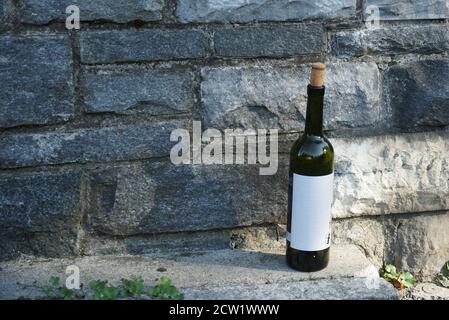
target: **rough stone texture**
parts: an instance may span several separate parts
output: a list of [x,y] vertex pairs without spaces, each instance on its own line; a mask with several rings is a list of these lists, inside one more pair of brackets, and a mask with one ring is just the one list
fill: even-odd
[[348,18],[355,17],[356,0],[345,0],[341,1],[331,0],[326,0],[317,2],[313,2],[302,0],[265,0],[261,1],[257,0],[249,0],[245,1],[237,0],[177,0],[176,10],[176,14],[179,20],[183,22],[239,22],[262,21],[283,21],[292,20],[342,18]]
[[11,168],[52,164],[80,162],[127,160],[154,157],[168,156],[173,143],[169,139],[172,130],[179,128],[189,129],[189,122],[182,120],[156,122],[143,125],[135,125],[115,127],[108,127],[93,129],[82,129],[66,132],[54,132],[34,134],[11,134],[0,137],[0,167],[5,168]]
[[[162,231],[203,230],[226,226],[231,227],[265,223],[278,223],[285,219],[286,198],[284,193],[287,183],[286,160],[281,158],[277,174],[270,178],[258,176],[257,166],[185,166],[177,167],[169,163],[165,165],[153,163],[122,168],[122,172],[108,174],[102,172],[98,183],[109,187],[100,189],[109,195],[94,196],[95,199],[103,199],[103,206],[99,206],[100,212],[98,225],[103,228],[108,227],[118,233],[148,233]],[[449,191],[448,178],[444,168],[447,168],[448,132],[422,133],[363,138],[333,139],[336,156],[335,199],[332,212],[335,218],[414,212],[436,211],[449,209]],[[171,183],[177,185],[175,193],[161,192],[166,196],[160,197],[157,191],[163,186],[171,190]],[[163,215],[158,218],[157,212],[171,212],[177,219],[170,219]],[[268,184],[273,191],[268,198],[265,190]],[[179,177],[186,177],[185,185],[181,188]],[[201,192],[207,185],[214,185],[216,188]],[[246,200],[255,191],[251,206]],[[380,249],[375,247],[370,255],[376,256]],[[225,206],[228,210],[222,209],[224,201],[233,205]],[[246,191],[234,191],[237,185]],[[183,206],[175,199],[182,199]],[[201,193],[201,198],[193,196]],[[153,171],[158,172],[158,179]],[[128,195],[134,190],[132,197]]]
[[[445,233],[434,229],[439,223],[443,229],[446,225],[449,213],[440,213],[425,212],[421,213],[413,213],[344,219],[334,219],[332,223],[333,234],[332,239],[333,247],[350,244],[357,246],[378,270],[385,263],[396,264],[402,270],[410,270],[418,277],[419,281],[431,281],[449,252],[449,244]],[[285,248],[285,225],[272,225],[260,227],[249,227],[233,229],[151,235],[147,235],[128,237],[124,239],[104,236],[92,238],[86,245],[86,253],[90,255],[107,254],[151,254],[168,253],[174,250],[186,252],[209,249],[214,250],[227,248],[263,251],[274,251],[283,252]],[[409,227],[404,231],[413,234],[413,240],[407,243],[404,251],[398,239],[404,224]],[[411,226],[417,225],[417,233]],[[407,261],[407,265],[402,264],[401,259]],[[422,245],[422,249],[412,247]],[[440,232],[430,235],[434,231]]]
[[[309,66],[291,67],[275,67],[268,65],[257,65],[259,66],[206,68],[202,69],[201,97],[204,108],[204,120],[206,125],[221,128],[278,128],[282,130],[302,130],[304,126],[306,111],[307,92],[310,70]],[[380,119],[379,86],[379,72],[375,63],[337,63],[328,65],[327,90],[325,101],[325,129],[332,129],[373,125]]]
[[[1,79],[0,94],[0,127],[11,127],[20,125],[53,123],[69,119],[74,114],[71,54],[69,38],[65,35],[40,35],[35,34],[24,36],[0,36],[0,75]],[[48,59],[51,55],[52,59]]]
[[[449,252],[448,232],[449,190],[447,171],[449,143],[449,61],[448,14],[447,1],[375,0],[360,1],[244,0],[96,0],[4,0],[0,2],[0,171],[0,259],[10,259],[22,254],[49,256],[134,253],[171,255],[174,249],[183,249],[184,253],[201,249],[246,248],[284,252],[285,232],[278,224],[286,222],[288,154],[294,136],[303,129],[311,61],[327,61],[328,67],[325,125],[336,151],[336,166],[333,244],[354,244],[378,267],[384,262],[394,263],[401,269],[409,269],[422,280],[431,280]],[[228,128],[278,128],[281,154],[276,176],[259,176],[259,167],[250,165],[174,166],[167,159],[173,144],[168,137],[174,128],[191,128],[191,119],[200,120],[205,127]],[[244,257],[215,253],[214,267],[205,264],[201,270],[203,278],[229,261],[235,266],[207,294],[224,297],[256,297],[295,292],[300,299],[305,284],[309,297],[320,298],[318,291],[335,298],[339,287],[346,297],[378,297],[358,289],[359,281],[338,274],[313,285],[291,282],[287,273],[280,275],[290,286],[274,282],[245,283],[244,277],[272,272],[273,263],[254,269]],[[369,29],[360,19],[368,5],[380,5],[381,20],[403,20],[379,24],[381,29]],[[81,32],[65,32],[66,5],[77,4],[81,6]],[[206,291],[184,285],[190,296],[198,297]],[[186,273],[175,279],[190,279],[192,269],[174,269]],[[11,281],[16,282],[22,274],[12,272]],[[53,268],[41,273],[46,282]],[[250,287],[254,296],[246,296]],[[115,260],[108,257],[105,265]],[[242,260],[242,268],[235,267]]]
[[85,110],[89,113],[95,113],[110,112],[126,114],[133,113],[147,113],[155,115],[162,115],[189,112],[193,107],[195,100],[194,94],[192,89],[193,85],[193,74],[188,71],[183,71],[179,72],[175,70],[161,69],[153,69],[155,70],[123,72],[119,71],[107,72],[89,73],[85,75],[83,86],[85,91],[84,98]]
[[445,288],[437,285],[433,283],[419,283],[412,289],[407,292],[401,299],[406,300],[449,300],[449,288]]
[[404,62],[392,66],[385,72],[384,79],[384,96],[385,104],[391,108],[392,122],[395,126],[402,128],[407,127],[432,126],[443,126],[449,124],[449,76],[449,60],[446,59],[442,60],[427,60]]
[[412,219],[403,218],[397,220],[397,226],[395,233],[396,238],[389,249],[388,255],[391,262],[395,264],[400,270],[408,270],[422,278],[426,278],[431,281],[433,277],[428,277],[438,273],[449,258],[449,212],[437,214],[427,216],[423,215]]
[[200,30],[192,29],[182,29],[178,30],[170,29],[149,29],[133,30],[130,29],[126,30],[115,30],[93,31],[80,32],[80,44],[81,58],[82,62],[91,64],[98,63],[131,62],[157,60],[167,60],[178,59],[201,58],[207,56],[209,48],[209,40],[206,34]]
[[341,31],[336,33],[333,45],[334,54],[341,57],[369,55],[384,54],[391,55],[409,53],[422,53],[420,54],[446,52],[449,48],[449,26],[441,23],[436,25],[427,25],[387,26],[377,29],[366,29],[351,31]]
[[7,14],[5,6],[6,1],[1,1],[0,4],[0,18],[1,16],[0,25],[0,31],[1,31],[5,30],[7,26],[6,19],[6,14]]
[[308,54],[317,54],[325,51],[325,45],[324,28],[320,25],[275,25],[263,27],[261,26],[223,28],[216,31],[213,38],[216,55],[224,57],[285,57]]
[[[287,175],[285,163],[282,159],[276,176],[259,176],[257,166],[175,166],[168,162],[147,162],[100,171],[92,176],[89,186],[90,207],[88,211],[92,228],[101,234],[118,235],[130,235],[177,231],[203,230],[268,223],[277,223],[285,221]],[[334,139],[333,144],[337,152],[334,217],[346,217],[439,210],[448,209],[448,179],[444,170],[447,166],[448,132],[423,133],[365,138]],[[99,155],[113,159],[137,156],[143,150],[149,151],[147,137],[155,144],[154,131],[135,130],[139,143],[130,142],[131,135],[124,131],[102,129],[112,136],[122,137],[119,143],[105,135],[98,142],[102,148],[90,142],[99,137],[99,131],[84,132],[82,139],[70,134],[54,133],[47,135],[47,140],[41,138],[41,146],[57,137],[62,142],[59,151],[55,151],[53,159],[36,141],[36,149],[27,149],[26,143],[11,142],[24,148],[21,152],[9,150],[11,157],[21,154],[21,161],[55,163],[58,156],[66,155],[65,161],[96,161]],[[395,224],[382,224],[382,228],[390,227],[389,231],[380,231],[379,222],[361,223],[349,219],[333,233],[343,235],[353,243],[363,248],[370,258],[379,265],[382,246],[391,246],[387,239],[394,239]],[[412,264],[429,275],[428,265],[420,266],[417,259]],[[77,148],[70,147],[70,137],[75,139]],[[423,212],[423,219],[431,219],[431,214]],[[441,242],[440,252],[444,253],[445,244]],[[165,144],[167,154],[171,144]],[[168,133],[162,141],[168,141]],[[111,154],[110,147],[117,153]],[[407,254],[396,250],[402,256]],[[248,202],[248,197],[256,200]],[[410,225],[420,225],[410,221]],[[3,160],[2,164],[11,164]],[[424,236],[419,243],[424,243]]]
[[352,244],[362,249],[367,257],[379,268],[385,263],[395,265],[401,270],[409,270],[421,281],[432,281],[443,265],[449,258],[449,241],[448,234],[449,212],[437,212],[409,213],[397,215],[369,217],[346,219],[337,219],[333,221],[333,244],[339,245],[346,244]]
[[[109,280],[113,284],[119,284],[121,278],[128,278],[132,276],[142,276],[147,285],[153,285],[155,280],[163,275],[169,277],[177,287],[186,293],[186,299],[196,289],[209,290],[206,288],[230,287],[225,297],[242,286],[255,290],[267,283],[283,285],[282,298],[290,291],[289,299],[295,297],[295,290],[298,286],[305,289],[306,285],[314,294],[310,297],[316,297],[316,286],[329,290],[336,297],[342,298],[355,297],[351,292],[356,290],[363,297],[380,297],[397,299],[397,294],[391,286],[386,286],[383,280],[379,279],[377,271],[355,246],[335,246],[331,252],[330,265],[324,270],[312,273],[302,273],[288,268],[283,254],[276,251],[257,252],[237,250],[224,250],[192,252],[188,255],[184,252],[172,252],[166,255],[85,257],[73,259],[54,259],[39,261],[31,261],[24,259],[18,261],[1,263],[0,283],[2,283],[0,298],[41,297],[43,284],[48,282],[48,275],[61,275],[61,279],[65,279],[64,271],[67,266],[74,264],[78,266],[82,275],[81,282],[86,284],[95,279]],[[328,286],[330,279],[339,279],[333,288]],[[336,295],[337,287],[349,292]],[[158,272],[158,268],[165,268],[166,272]],[[250,292],[244,292],[246,298],[250,298]],[[308,297],[306,292],[302,291],[302,298]],[[252,297],[258,297],[256,291]],[[286,290],[290,285],[293,290]],[[275,289],[271,294],[277,294]],[[346,281],[352,286],[345,285]]]
[[77,5],[80,10],[80,20],[85,21],[106,20],[121,23],[137,20],[148,21],[154,21],[162,19],[163,0],[97,0],[93,1],[89,0],[22,0],[20,22],[31,24],[46,24],[55,21],[65,21],[71,14],[66,12],[66,8],[70,5]]
[[333,220],[332,225],[332,242],[334,245],[349,244],[355,245],[362,250],[368,259],[378,268],[382,266],[385,259],[385,252],[389,244],[388,240],[392,237],[389,227],[395,223],[391,222],[392,217],[383,218],[379,217],[364,217],[362,218],[340,219]]
[[283,224],[272,224],[274,225],[260,226],[254,226],[232,230],[229,246],[236,249],[246,249],[260,251],[264,251],[268,250],[271,251],[276,250],[281,251],[285,250],[287,226]]
[[254,226],[194,232],[151,234],[139,235],[123,238],[105,235],[94,236],[85,241],[84,248],[84,253],[88,255],[135,254],[150,254],[169,253],[174,251],[183,252],[209,250],[236,249],[240,249],[260,251],[281,251],[285,250],[285,241],[286,228],[282,225],[269,225],[265,226]]
[[445,19],[449,18],[449,6],[447,0],[428,0],[424,1],[408,0],[367,0],[363,1],[364,15],[365,20],[371,13],[367,10],[368,6],[378,6],[381,20],[395,20],[418,19]]
[[176,166],[168,162],[149,162],[104,170],[93,175],[90,185],[89,198],[90,204],[88,212],[93,229],[102,234],[117,235],[128,235],[227,228],[255,224],[276,223],[285,219],[285,208],[287,193],[286,175],[260,176],[257,166],[187,165]]
[[272,300],[332,300],[396,300],[398,296],[393,287],[385,281],[379,280],[377,285],[373,287],[369,287],[359,278],[352,278],[348,279],[331,279],[308,281],[295,282],[287,284],[283,283],[239,286],[227,286],[207,288],[197,288],[184,290],[186,299],[199,300]]
[[345,219],[335,219],[332,226],[333,230],[333,244],[339,245],[346,244],[352,244],[362,249],[367,257],[379,268],[384,264],[394,264],[400,270],[407,270],[411,272],[421,281],[433,281],[445,262],[449,260],[449,239],[448,235],[449,211],[436,212],[408,213],[403,214]]
[[230,241],[233,231],[225,228],[225,230],[194,232],[156,234],[127,237],[123,238],[105,235],[89,237],[84,245],[84,253],[89,256],[96,255],[114,255],[131,254],[129,255],[168,254],[174,251],[184,252],[187,254],[191,251],[214,250],[230,249]]
[[48,256],[62,256],[75,253],[77,230],[81,219],[80,198],[80,174],[76,172],[55,173],[45,172],[16,176],[0,177],[0,259],[12,258],[21,253],[34,254]]
[[14,14],[12,0],[3,0],[1,1],[0,2],[0,32],[8,30],[12,28],[13,27],[14,19]]
[[449,155],[449,132],[443,132],[409,134],[363,138],[333,139],[333,144],[336,151],[336,159],[335,200],[333,206],[333,217],[350,217],[368,215],[445,210],[449,208],[449,176],[447,171]]

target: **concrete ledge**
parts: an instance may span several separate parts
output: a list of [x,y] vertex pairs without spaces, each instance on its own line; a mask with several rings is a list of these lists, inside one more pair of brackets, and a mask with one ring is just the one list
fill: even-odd
[[421,283],[416,285],[416,287],[410,289],[406,292],[402,298],[404,300],[449,300],[449,288],[445,288],[437,285],[433,283]]
[[229,300],[239,299],[248,300],[348,300],[386,300],[397,299],[397,294],[391,285],[381,279],[355,278],[341,278],[337,279],[327,279],[268,284],[262,285],[258,285],[236,286],[194,289],[187,289],[184,292],[187,299],[206,300],[210,299],[215,300],[230,299]]
[[[59,275],[63,280],[66,266],[74,264],[80,268],[81,282],[86,285],[93,279],[107,280],[117,285],[122,277],[143,276],[147,285],[152,285],[156,279],[164,275],[170,277],[175,285],[183,290],[187,299],[396,299],[398,296],[394,288],[379,278],[376,268],[369,262],[357,247],[349,245],[347,246],[334,246],[331,251],[331,262],[328,268],[322,271],[313,273],[303,273],[292,270],[286,266],[283,252],[260,252],[236,250],[223,250],[200,252],[179,252],[168,255],[138,256],[96,256],[71,259],[53,259],[39,260],[21,259],[0,264],[0,299],[37,298],[42,296],[41,288],[48,280],[50,276]],[[159,272],[160,268],[164,268],[165,272]]]

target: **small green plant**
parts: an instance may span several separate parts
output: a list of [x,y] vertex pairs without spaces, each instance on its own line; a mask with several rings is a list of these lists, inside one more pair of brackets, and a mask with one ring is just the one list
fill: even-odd
[[66,288],[67,287],[63,287],[59,289],[60,296],[65,300],[74,300],[76,298],[75,295],[74,290]]
[[50,278],[48,284],[43,287],[43,292],[48,296],[50,296],[55,294],[60,283],[60,278],[58,277],[53,276],[51,277]]
[[94,300],[111,300],[119,298],[121,295],[121,293],[119,289],[112,285],[108,284],[108,281],[95,280],[90,282],[90,288],[92,289],[93,293],[91,297]]
[[448,260],[442,268],[441,271],[437,276],[437,279],[442,286],[448,288],[449,288],[449,262]]
[[133,277],[130,279],[122,279],[121,281],[126,295],[131,296],[135,298],[140,298],[144,291],[144,280],[140,277]]
[[174,300],[181,300],[185,297],[184,296],[175,286],[173,286],[170,279],[166,277],[161,277],[154,287],[151,287],[148,291],[148,295],[153,298],[155,299]]
[[[119,287],[109,284],[107,280],[94,280],[89,283],[89,286],[92,293],[87,297],[93,300],[112,300],[127,297],[140,298],[147,293],[153,299],[168,299],[180,300],[184,298],[184,295],[172,284],[170,279],[166,277],[161,277],[154,287],[149,287],[146,293],[143,277],[132,277],[129,279],[122,279],[121,282],[122,286]],[[61,285],[60,277],[52,276],[47,283],[42,289],[47,296],[52,299],[62,299],[66,300],[85,299],[87,296],[78,294],[73,290]]]
[[390,265],[386,265],[382,268],[380,273],[382,277],[393,284],[395,288],[400,289],[409,288],[413,287],[416,283],[416,278],[409,272],[397,272],[396,268],[394,265],[388,264]]
[[74,290],[66,288],[66,287],[60,285],[60,278],[56,276],[52,276],[49,280],[48,284],[43,287],[43,292],[49,297],[60,299],[68,300],[72,300],[76,298],[74,291]]
[[398,281],[402,284],[401,289],[404,287],[406,288],[410,288],[414,286],[416,283],[416,278],[409,272],[401,272]]

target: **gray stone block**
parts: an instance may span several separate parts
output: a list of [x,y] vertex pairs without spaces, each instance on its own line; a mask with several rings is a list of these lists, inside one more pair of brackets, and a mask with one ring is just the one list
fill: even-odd
[[366,55],[385,54],[389,55],[409,53],[439,53],[449,50],[449,26],[442,24],[435,25],[425,25],[403,26],[382,27],[378,29],[366,29],[354,31],[343,31],[339,32],[335,35],[333,44],[334,54],[341,57],[359,56]]
[[431,281],[449,259],[449,212],[443,212],[439,214],[430,214],[418,216],[411,219],[405,218],[401,218],[397,220],[396,225],[395,239],[388,251],[389,263],[395,264],[399,270],[407,270],[418,276],[426,278]]
[[0,127],[11,127],[20,125],[43,124],[65,121],[72,117],[74,112],[72,72],[70,41],[66,35],[56,35],[52,36],[42,35],[29,35],[25,36],[0,36],[0,73],[2,81],[0,88]]
[[214,34],[214,45],[215,51],[218,56],[229,57],[285,57],[310,54],[317,54],[325,51],[325,37],[324,28],[320,25],[274,25],[270,26],[242,27],[224,28],[218,29]]
[[0,32],[8,30],[12,28],[14,21],[14,8],[12,3],[11,0],[3,0],[1,1],[0,2]]
[[332,222],[332,244],[334,245],[351,244],[363,249],[363,251],[366,256],[377,268],[381,268],[385,260],[385,253],[389,245],[391,239],[394,239],[394,235],[388,232],[388,227],[393,225],[394,216],[385,217],[379,216],[375,216],[373,217],[362,217],[347,219],[334,219]]
[[334,202],[332,212],[335,218],[414,212],[427,212],[445,210],[449,210],[449,174],[446,169],[449,164],[449,132],[437,132],[378,136],[366,138],[356,137],[332,140],[336,156],[336,176],[334,190]]
[[288,0],[268,0],[261,2],[257,0],[249,0],[245,1],[237,0],[177,0],[176,11],[176,15],[181,22],[239,22],[262,21],[282,21],[295,20],[318,19],[330,19],[355,17],[356,5],[356,0],[345,0],[341,1],[329,0],[311,2],[303,0],[292,1]]
[[120,71],[88,73],[83,77],[84,97],[85,111],[89,113],[95,113],[110,112],[127,114],[132,113],[147,113],[155,115],[161,115],[181,113],[191,111],[195,101],[193,89],[193,73],[187,70],[180,71],[164,69],[157,69],[155,70],[124,72]]
[[20,11],[21,15],[20,18],[21,22],[32,24],[46,24],[55,21],[64,21],[71,15],[65,11],[69,5],[77,5],[80,10],[80,21],[91,21],[102,20],[123,23],[137,20],[146,21],[156,21],[162,19],[163,0],[97,0],[93,1],[87,0],[23,0]]
[[50,256],[61,256],[73,254],[75,249],[77,233],[81,218],[80,199],[80,174],[76,172],[55,173],[45,172],[16,176],[0,177],[0,259],[11,258],[23,253]]
[[433,281],[435,277],[449,257],[449,233],[445,230],[449,230],[449,211],[435,212],[409,213],[396,215],[365,217],[346,219],[337,219],[333,221],[333,245],[352,244],[362,248],[367,257],[379,268],[385,263],[394,265],[401,271],[410,271],[421,281]]
[[89,198],[90,203],[88,212],[93,229],[101,234],[118,235],[129,235],[214,229],[269,223],[277,223],[284,220],[287,200],[287,172],[281,168],[275,176],[260,176],[258,166],[242,165],[238,166],[210,165],[185,165],[177,166],[169,162],[146,162],[139,164],[119,167],[101,171],[93,175],[90,185]]
[[5,28],[6,12],[5,5],[6,1],[1,1],[0,4],[0,18],[1,16],[0,25],[0,30],[3,30],[4,26]]
[[[266,65],[257,66],[207,67],[202,69],[201,94],[206,125],[221,128],[278,128],[286,131],[303,129],[306,115],[307,86],[309,82],[310,66],[295,66],[281,67]],[[370,126],[381,120],[381,114],[379,98],[380,93],[379,72],[375,63],[337,63],[328,65],[326,85],[327,89],[325,100],[325,129],[334,129]]]
[[449,60],[445,59],[441,60],[426,60],[405,62],[394,65],[387,69],[384,75],[384,83],[383,88],[384,102],[387,107],[391,109],[392,119],[393,125],[402,128],[426,126],[444,126],[449,124]]
[[398,20],[421,19],[445,19],[449,18],[449,5],[447,0],[426,0],[422,1],[408,0],[368,0],[363,1],[364,17],[366,21],[371,14],[369,10],[369,6],[376,6],[379,10],[381,20]]
[[152,157],[168,156],[171,148],[174,143],[170,142],[170,135],[172,130],[179,128],[189,129],[190,125],[188,121],[180,120],[175,120],[141,125],[122,126],[91,129],[80,129],[67,132],[54,132],[34,134],[11,134],[0,137],[0,167],[9,168],[77,162],[81,163],[102,161],[101,162],[147,158]]
[[175,30],[173,29],[141,29],[139,30],[121,30],[99,31],[91,31],[81,32],[80,37],[80,42],[81,58],[82,62],[91,64],[96,63],[135,62],[140,61],[163,60],[198,58],[202,58],[208,55],[210,43],[208,36],[200,30],[192,29]]
[[130,254],[134,255],[139,254],[155,254],[163,252],[180,251],[189,251],[216,250],[229,249],[232,235],[233,229],[216,230],[197,232],[170,233],[156,234],[144,234],[139,236],[125,237],[117,237],[106,235],[93,235],[86,244],[84,253],[87,255],[115,255]]
[[265,225],[263,226],[254,226],[194,232],[184,232],[153,234],[145,234],[128,237],[117,237],[106,235],[93,235],[89,240],[84,247],[84,254],[89,255],[120,254],[155,254],[174,251],[182,252],[207,250],[240,249],[262,251],[284,250],[286,241],[284,229],[276,225]]

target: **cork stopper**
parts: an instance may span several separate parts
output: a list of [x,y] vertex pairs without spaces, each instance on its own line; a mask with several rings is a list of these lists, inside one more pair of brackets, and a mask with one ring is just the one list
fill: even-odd
[[310,85],[314,87],[323,87],[324,85],[325,71],[325,64],[321,63],[313,63],[312,66]]

